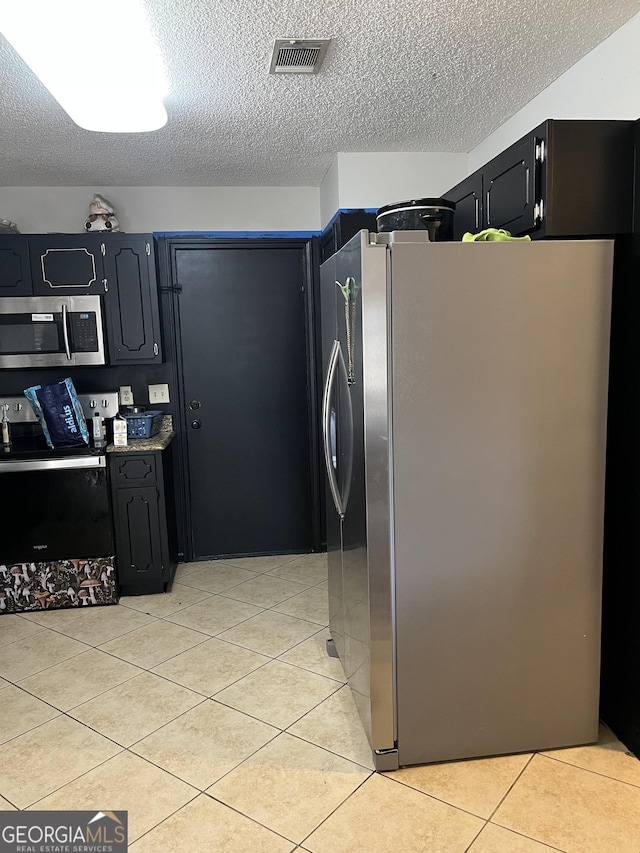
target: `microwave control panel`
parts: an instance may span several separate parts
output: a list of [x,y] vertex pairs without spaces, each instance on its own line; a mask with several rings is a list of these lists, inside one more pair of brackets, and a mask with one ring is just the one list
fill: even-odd
[[99,348],[96,318],[95,312],[77,312],[71,311],[69,315],[71,331],[72,349],[76,352],[97,352]]

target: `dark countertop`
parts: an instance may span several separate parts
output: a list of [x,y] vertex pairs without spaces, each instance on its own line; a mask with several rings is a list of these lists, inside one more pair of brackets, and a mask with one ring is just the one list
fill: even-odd
[[124,446],[115,446],[109,443],[106,448],[107,452],[125,453],[132,452],[145,452],[162,451],[169,445],[175,436],[175,432],[172,425],[172,415],[164,415],[160,430],[157,434],[149,438],[128,438],[128,444]]

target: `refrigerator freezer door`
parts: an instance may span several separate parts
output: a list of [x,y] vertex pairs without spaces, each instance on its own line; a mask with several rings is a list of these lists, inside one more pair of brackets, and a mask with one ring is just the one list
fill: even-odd
[[342,584],[341,520],[335,509],[333,492],[330,482],[330,476],[337,476],[338,456],[337,440],[338,414],[337,401],[331,401],[326,398],[330,390],[327,381],[335,353],[335,346],[338,333],[337,316],[339,291],[336,285],[335,257],[332,257],[321,266],[321,320],[324,393],[322,408],[329,407],[329,437],[331,465],[335,470],[331,473],[327,470],[325,478],[325,515],[329,593],[329,612],[330,632],[340,659],[344,657],[344,613]]
[[398,742],[400,765],[574,745],[597,740],[603,508],[612,258],[610,241],[516,243],[392,245],[393,427],[394,524],[396,585]]
[[369,245],[368,232],[361,232],[336,255],[336,278],[343,288],[349,283],[347,311],[344,291],[338,302],[338,336],[351,373],[348,389],[352,412],[352,452],[350,489],[342,526],[342,590],[344,629],[344,649],[341,659],[357,707],[371,746],[380,769],[392,769],[393,761],[386,752],[395,748],[393,665],[391,532],[390,514],[387,370],[387,250],[385,246]]

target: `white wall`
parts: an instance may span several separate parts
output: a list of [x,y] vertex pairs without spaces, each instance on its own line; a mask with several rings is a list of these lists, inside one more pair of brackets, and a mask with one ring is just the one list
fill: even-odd
[[469,153],[469,173],[474,171],[548,118],[567,119],[636,119],[640,117],[640,14],[638,14],[573,66]]
[[339,190],[339,181],[338,156],[336,156],[322,181],[319,189],[320,199],[320,219],[322,229],[326,226],[340,207]]
[[319,187],[5,187],[0,189],[0,217],[14,221],[22,233],[82,232],[92,195],[98,191],[113,203],[122,230],[132,232],[199,231],[318,231],[320,227]]
[[427,197],[438,197],[468,174],[468,154],[421,152],[404,152],[346,153],[340,152],[338,156],[339,200],[341,208],[377,208],[400,200]]
[[406,199],[426,197],[439,197],[469,173],[467,154],[425,152],[368,152],[362,153],[338,152],[320,187],[321,224],[324,228],[338,209],[359,208],[378,208],[387,204]]

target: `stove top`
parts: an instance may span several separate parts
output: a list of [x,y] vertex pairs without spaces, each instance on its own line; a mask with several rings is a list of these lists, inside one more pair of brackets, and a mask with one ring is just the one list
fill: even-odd
[[38,437],[14,438],[9,446],[0,445],[0,463],[4,460],[61,458],[77,456],[98,455],[104,454],[105,451],[85,445],[51,449],[47,445],[43,434]]
[[[11,444],[7,447],[0,444],[0,464],[3,460],[50,459],[81,456],[104,456],[105,450],[86,445],[52,449],[48,447],[42,430],[30,406],[24,397],[3,397],[0,401],[9,405],[9,415],[11,434]],[[103,417],[110,418],[117,412],[118,398],[116,392],[100,392],[78,396],[87,418],[95,411],[99,411]]]

